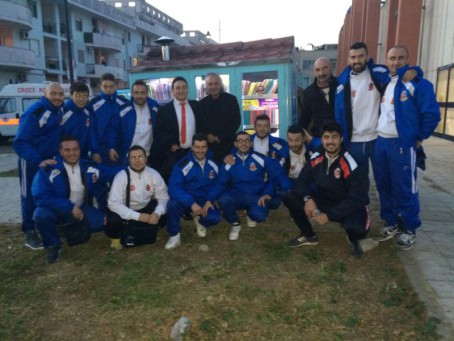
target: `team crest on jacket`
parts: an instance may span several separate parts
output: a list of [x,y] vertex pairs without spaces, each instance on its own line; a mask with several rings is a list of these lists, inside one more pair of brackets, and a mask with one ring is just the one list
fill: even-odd
[[334,171],[334,176],[337,180],[338,179],[341,177],[341,170],[340,168],[336,168]]
[[131,184],[130,186],[130,190],[131,192],[135,190],[135,185]]
[[251,163],[250,166],[250,171],[256,171],[257,167],[256,167],[255,163]]
[[92,176],[92,182],[95,183],[96,183],[96,182],[98,179],[97,173],[96,175],[95,172]]
[[407,100],[408,98],[406,91],[402,91],[400,98],[400,101],[403,102]]
[[369,83],[368,87],[368,91],[372,91],[374,88],[374,84],[373,83]]
[[88,117],[86,120],[86,124],[85,122],[86,127],[89,127],[90,125],[90,121]]
[[356,90],[352,90],[351,93],[351,97],[354,98],[356,97]]
[[214,170],[211,170],[209,174],[209,179],[212,179],[210,180],[214,179],[215,175],[215,174]]
[[146,186],[146,191],[150,191],[150,186],[148,183]]
[[273,151],[271,155],[271,158],[275,159],[277,156],[277,155],[276,151]]

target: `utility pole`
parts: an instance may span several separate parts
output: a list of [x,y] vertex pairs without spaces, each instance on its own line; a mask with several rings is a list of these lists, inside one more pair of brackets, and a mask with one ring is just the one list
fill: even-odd
[[72,52],[72,44],[71,39],[72,41],[71,30],[71,24],[70,20],[68,4],[68,0],[64,0],[65,20],[66,20],[67,30],[67,34],[68,64],[67,66],[69,71],[69,80],[71,85],[74,81],[73,59]]

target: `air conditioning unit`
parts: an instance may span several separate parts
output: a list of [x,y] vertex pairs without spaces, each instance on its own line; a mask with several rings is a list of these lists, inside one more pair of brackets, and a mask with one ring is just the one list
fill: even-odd
[[87,47],[87,53],[92,54],[94,53],[94,48],[92,47]]
[[29,32],[24,30],[21,30],[20,33],[21,39],[29,39]]

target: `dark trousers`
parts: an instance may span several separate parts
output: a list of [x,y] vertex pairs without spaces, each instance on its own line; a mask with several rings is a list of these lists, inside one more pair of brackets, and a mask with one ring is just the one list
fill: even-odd
[[[342,228],[343,228],[348,236],[350,241],[355,241],[364,238],[370,230],[370,218],[368,206],[363,206],[355,212],[335,221],[340,223]],[[293,191],[289,191],[282,194],[282,200],[284,204],[289,210],[290,215],[300,230],[302,235],[309,237],[313,237],[315,234],[308,218],[305,213],[304,208],[305,204],[303,198],[297,195]],[[323,213],[327,211],[334,203],[324,202],[315,196],[312,196],[319,210]]]

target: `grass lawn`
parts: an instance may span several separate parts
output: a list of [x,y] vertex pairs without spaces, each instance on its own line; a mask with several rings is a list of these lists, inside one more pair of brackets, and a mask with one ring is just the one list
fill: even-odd
[[[182,316],[188,317],[193,325],[183,340],[434,340],[438,339],[436,328],[439,321],[429,316],[411,286],[399,259],[394,241],[384,242],[358,260],[351,257],[344,233],[336,223],[316,228],[321,244],[290,249],[284,243],[298,233],[285,207],[271,213],[268,221],[253,228],[247,228],[243,218],[243,229],[237,242],[228,241],[229,226],[224,222],[209,230],[206,239],[198,238],[192,222],[183,222],[182,246],[169,252],[163,248],[168,234],[161,229],[156,244],[113,252],[109,251],[109,240],[102,233],[94,235],[87,244],[73,247],[65,246],[60,262],[49,266],[44,259],[46,252],[28,250],[23,245],[23,237],[18,226],[0,226],[0,340],[169,340],[172,326]],[[374,229],[381,225],[375,218]]]

